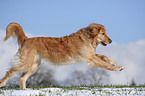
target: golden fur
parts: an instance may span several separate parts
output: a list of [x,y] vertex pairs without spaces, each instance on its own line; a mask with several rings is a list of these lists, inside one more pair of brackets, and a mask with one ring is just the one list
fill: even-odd
[[60,37],[62,38],[48,37],[40,37],[30,38],[26,37],[21,26],[19,24],[15,23],[10,23],[7,28],[6,31],[6,36],[4,40],[6,40],[10,37],[12,36],[17,38],[18,40],[18,44],[22,45],[19,49],[15,58],[16,60],[15,65],[9,70],[1,81],[0,87],[5,86],[6,83],[10,77],[19,72],[23,72],[23,73],[19,81],[21,90],[22,89],[26,89],[26,84],[25,86],[26,81],[30,75],[31,75],[36,71],[40,64],[42,59],[44,59],[48,61],[53,64],[60,65],[65,65],[77,63],[81,63],[83,62],[90,66],[97,68],[100,67],[108,70],[115,71],[119,71],[123,70],[124,66],[115,66],[116,64],[115,62],[111,60],[107,57],[103,55],[95,54],[96,48],[98,44],[103,44],[101,45],[105,46],[113,41],[107,36],[107,33],[103,25],[97,24],[94,23],[89,25],[89,26],[79,30],[79,31],[68,36]]

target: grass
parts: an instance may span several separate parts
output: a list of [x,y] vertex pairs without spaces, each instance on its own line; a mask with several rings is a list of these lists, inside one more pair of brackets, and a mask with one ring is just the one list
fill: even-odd
[[[134,86],[122,85],[100,85],[96,86],[92,85],[86,86],[87,85],[84,85],[80,86],[70,86],[72,87],[64,86],[60,86],[44,87],[34,87],[30,89],[30,86],[29,89],[33,91],[39,90],[38,91],[40,92],[35,94],[30,94],[30,96],[32,95],[32,96],[36,95],[34,96],[47,96],[45,95],[52,96],[67,96],[65,95],[70,96],[78,96],[82,95],[84,96],[86,93],[88,96],[92,95],[96,96],[97,95],[103,96],[105,95],[110,96],[115,95],[113,96],[118,95],[124,96],[131,95],[145,95],[145,85]],[[14,88],[10,87],[2,87],[4,88],[0,88],[0,95],[11,95],[16,91],[20,92],[19,91],[18,87]],[[57,89],[54,89],[55,88]]]
[[[74,90],[87,90],[85,89],[89,90],[93,88],[145,88],[145,84],[143,85],[139,85],[135,86],[129,85],[91,85],[87,86],[89,85],[75,86],[53,86],[43,87],[35,86],[37,87],[33,86],[35,87],[29,87],[29,86],[26,88],[32,88],[33,90],[36,89],[38,90],[42,88],[61,88],[65,90],[65,89]],[[12,89],[19,90],[19,87],[17,86],[12,86],[14,87],[8,86],[6,87],[4,87],[0,88],[1,89],[4,89],[2,90],[6,89],[9,90],[7,89]],[[1,94],[1,90],[0,91]]]
[[[94,88],[145,88],[145,85],[131,86],[133,85],[96,85],[98,86],[94,85],[88,85],[90,86],[86,85],[81,85],[83,86],[69,86],[71,87],[65,86],[58,86],[44,87],[33,87],[33,89],[38,89],[38,90],[42,88],[52,88],[50,87],[57,88],[68,89],[73,90],[71,89],[76,90],[82,90],[87,89],[88,90]],[[32,87],[27,87],[30,88]]]

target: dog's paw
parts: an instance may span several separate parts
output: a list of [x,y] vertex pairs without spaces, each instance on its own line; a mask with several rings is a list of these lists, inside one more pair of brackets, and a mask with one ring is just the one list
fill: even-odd
[[0,87],[3,87],[4,85],[5,84],[0,84]]
[[0,87],[6,86],[5,85],[1,83],[1,80],[0,83]]
[[124,68],[124,66],[119,66],[113,71],[122,71]]
[[117,71],[121,71],[126,67],[122,66],[119,66],[119,70]]

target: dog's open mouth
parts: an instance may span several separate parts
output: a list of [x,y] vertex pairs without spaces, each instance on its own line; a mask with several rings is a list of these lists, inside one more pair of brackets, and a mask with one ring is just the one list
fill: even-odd
[[101,42],[102,45],[107,46],[107,44],[103,42]]

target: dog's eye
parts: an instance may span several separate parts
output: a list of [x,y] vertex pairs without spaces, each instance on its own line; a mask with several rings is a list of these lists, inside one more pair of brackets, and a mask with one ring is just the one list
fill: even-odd
[[105,33],[102,33],[102,35],[105,35]]

